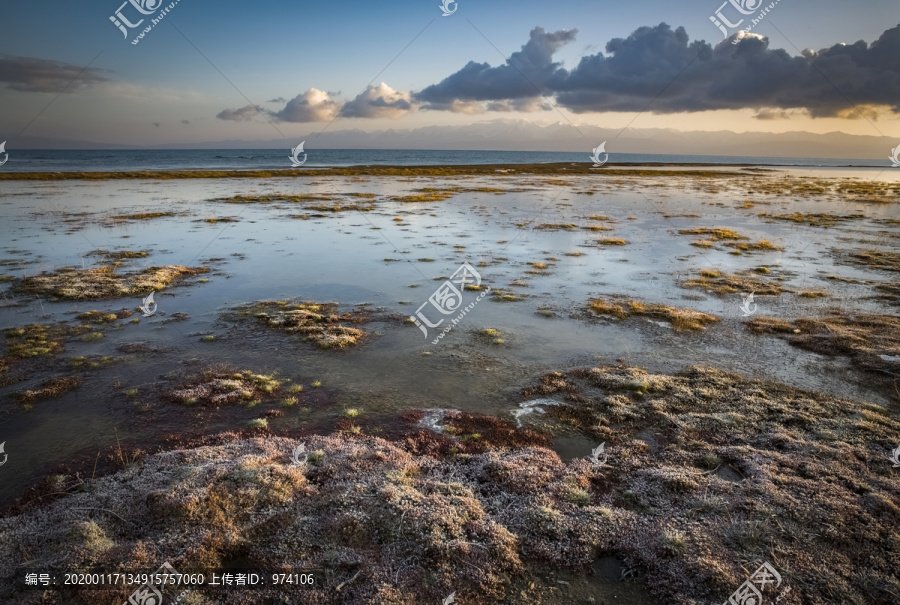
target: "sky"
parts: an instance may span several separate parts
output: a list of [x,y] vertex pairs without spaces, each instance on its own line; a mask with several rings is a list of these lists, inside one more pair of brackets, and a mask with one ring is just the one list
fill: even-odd
[[[93,0],[89,3],[38,2],[0,4],[0,141],[36,137],[139,146],[234,140],[292,140],[307,133],[357,129],[367,131],[465,125],[498,119],[635,129],[658,128],[693,131],[842,133],[885,137],[887,141],[900,142],[900,3],[895,0],[782,0],[766,3],[756,0],[670,2],[666,0],[517,2],[512,0],[450,1],[444,17],[440,0],[394,0],[390,2],[232,1]],[[719,10],[725,34],[709,18]],[[137,36],[159,15],[165,16],[138,40]],[[736,33],[761,17],[748,34]],[[109,19],[117,14],[121,29]]]

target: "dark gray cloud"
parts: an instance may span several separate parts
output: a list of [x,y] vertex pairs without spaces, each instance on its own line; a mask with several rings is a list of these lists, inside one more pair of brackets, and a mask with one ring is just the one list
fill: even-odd
[[[528,43],[505,64],[497,67],[471,62],[452,75],[413,96],[431,109],[457,110],[461,106],[471,109],[472,102],[483,102],[484,109],[501,111],[535,98],[535,86],[561,106],[577,113],[640,110],[649,105],[648,112],[666,113],[745,108],[803,109],[815,117],[835,116],[848,117],[866,115],[859,107],[885,105],[900,113],[900,25],[885,32],[871,46],[862,41],[849,45],[839,44],[817,52],[807,51],[797,58],[780,49],[770,49],[768,39],[752,34],[726,40],[714,46],[702,40],[691,42],[683,26],[674,30],[663,22],[655,27],[640,27],[629,36],[608,41],[604,52],[586,56],[571,70],[562,69],[551,57],[560,47],[574,39],[574,30],[549,34],[535,27]],[[531,102],[524,105],[539,110],[542,105]],[[760,114],[762,120],[778,114]]]
[[83,67],[66,63],[35,58],[7,55],[0,55],[0,83],[5,83],[9,89],[24,92],[45,92],[49,93],[72,92],[78,88],[108,81],[109,80],[101,75],[101,70]]
[[248,105],[241,108],[235,109],[225,109],[215,116],[219,119],[239,122],[252,120],[252,118],[261,113],[262,109],[258,106],[252,105]]
[[287,101],[286,99],[282,97],[277,97],[279,98],[272,99],[267,102],[271,103],[286,103]]
[[558,49],[575,39],[577,29],[548,33],[540,26],[531,31],[529,41],[518,51],[512,54],[505,64],[493,67],[486,63],[470,62],[459,71],[449,76],[439,83],[428,87],[414,95],[414,99],[429,109],[453,109],[458,102],[483,101],[499,101],[528,98],[540,95],[546,82],[560,69],[560,64],[552,62],[552,56]]

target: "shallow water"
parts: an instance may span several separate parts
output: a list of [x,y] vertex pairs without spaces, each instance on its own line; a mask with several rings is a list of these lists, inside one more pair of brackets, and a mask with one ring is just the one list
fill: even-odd
[[[123,266],[210,265],[209,281],[157,291],[158,315],[106,331],[101,343],[70,343],[61,357],[118,354],[115,345],[140,341],[159,348],[157,353],[130,356],[115,366],[86,373],[84,385],[63,398],[43,401],[24,412],[8,395],[41,382],[41,375],[4,389],[0,433],[10,459],[1,471],[0,501],[6,502],[60,462],[92,457],[120,441],[145,443],[161,433],[208,432],[239,428],[260,409],[222,412],[170,410],[156,387],[162,376],[224,362],[257,372],[277,372],[305,386],[303,408],[269,420],[272,430],[332,427],[346,407],[362,408],[361,424],[395,423],[401,410],[443,408],[501,415],[514,423],[522,388],[546,372],[582,365],[623,362],[666,373],[701,363],[846,397],[890,403],[842,358],[827,358],[792,347],[778,339],[745,333],[740,294],[720,296],[678,285],[704,267],[730,272],[767,264],[790,290],[827,290],[829,298],[809,300],[787,292],[778,297],[757,296],[758,313],[786,319],[813,314],[833,306],[865,312],[894,313],[892,307],[877,299],[871,286],[826,280],[825,275],[890,283],[892,274],[841,264],[842,251],[859,248],[898,249],[900,225],[876,221],[898,217],[897,205],[748,194],[748,183],[718,184],[715,192],[691,179],[673,176],[601,180],[591,177],[552,177],[268,179],[3,183],[0,197],[3,273],[19,277],[62,266],[97,266],[91,250],[150,250],[151,256]],[[235,325],[223,312],[239,304],[272,299],[335,301],[345,310],[364,304],[377,312],[375,320],[363,327],[375,336],[361,346],[343,351],[321,351],[291,336]],[[411,315],[463,261],[475,266],[487,286],[526,296],[516,303],[482,299],[438,345],[400,318]],[[702,333],[675,332],[666,324],[644,320],[585,319],[582,314],[588,298],[618,295],[717,314],[722,320]],[[73,321],[75,312],[138,307],[140,298],[81,302],[57,302],[13,295],[4,282],[0,302],[0,327],[64,320]],[[339,196],[351,192],[377,194],[375,211],[348,211],[302,221],[290,215],[315,213],[295,203],[233,205],[210,200],[237,194],[308,193],[336,195],[344,204],[367,201]],[[676,230],[699,226],[727,228],[784,247],[784,251],[733,255],[724,250],[698,248]],[[866,215],[825,229],[783,221],[765,221],[757,214],[795,211]],[[386,196],[413,194],[420,187],[504,187],[509,193],[461,192],[440,203],[398,203]],[[111,215],[171,210],[180,216],[115,223]],[[876,177],[875,172],[827,170],[778,173],[820,177]],[[533,229],[549,223],[601,224],[611,231]],[[576,457],[580,436],[559,436],[555,445],[564,458]],[[501,331],[502,345],[475,334],[486,327]],[[593,241],[605,237],[625,238],[626,246],[599,246]],[[205,223],[207,217],[235,217],[236,223]],[[138,402],[123,396],[123,389],[141,388]],[[549,269],[535,273],[529,262],[548,262]],[[167,323],[174,313],[187,313],[189,320]],[[138,403],[153,405],[149,415],[135,411]],[[587,221],[591,214],[607,215],[610,221]],[[738,207],[747,198],[757,203],[752,209]],[[465,303],[475,301],[476,292],[464,292]]]

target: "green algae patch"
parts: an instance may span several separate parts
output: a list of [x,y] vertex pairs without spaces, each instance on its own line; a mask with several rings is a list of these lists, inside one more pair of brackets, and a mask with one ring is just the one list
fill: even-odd
[[233,204],[268,204],[274,202],[303,203],[314,201],[331,201],[335,199],[333,195],[311,194],[277,194],[247,195],[241,194],[232,196],[225,198],[218,198],[210,201]]
[[320,212],[337,213],[351,211],[368,212],[375,209],[375,204],[371,203],[364,204],[354,203],[351,204],[334,202],[330,204],[313,204],[304,206],[305,210]]
[[594,241],[596,244],[602,246],[622,246],[627,245],[628,242],[622,238],[602,238]]
[[570,223],[543,223],[535,226],[534,229],[539,230],[543,230],[556,231],[560,230],[573,231],[578,229],[578,225]]
[[523,295],[516,294],[507,290],[501,289],[492,289],[490,293],[492,299],[496,302],[516,302],[524,300],[525,296]]
[[30,324],[17,328],[8,328],[3,332],[6,338],[7,356],[16,359],[23,359],[55,355],[63,350],[63,341],[87,334],[92,332],[93,328],[89,325],[69,326],[63,322],[56,324]]
[[698,276],[681,282],[682,287],[703,289],[721,295],[742,292],[748,293],[752,292],[758,295],[779,295],[787,290],[776,283],[761,279],[758,275],[754,275],[755,271],[743,271],[736,274],[727,274],[715,269],[706,269],[699,272]]
[[110,251],[103,249],[98,249],[90,252],[88,255],[95,256],[100,256],[107,257],[114,260],[126,260],[144,258],[149,255],[149,251],[144,250],[134,251],[130,250],[114,251]]
[[718,322],[719,318],[713,315],[687,309],[680,309],[656,303],[646,303],[636,300],[624,301],[608,301],[604,299],[591,299],[588,304],[588,310],[594,314],[614,317],[620,319],[625,319],[631,317],[643,317],[663,321],[670,324],[674,329],[679,330],[699,331],[704,329],[708,325]]
[[132,316],[133,312],[127,309],[122,309],[116,312],[102,312],[94,310],[83,313],[76,316],[79,320],[90,323],[103,324],[113,323],[121,319],[125,319]]
[[63,376],[50,379],[43,382],[34,390],[27,390],[16,393],[16,396],[19,402],[29,407],[36,402],[52,398],[59,398],[82,385],[82,379],[80,376]]
[[783,251],[783,248],[772,243],[767,240],[761,240],[754,242],[727,242],[723,245],[732,249],[737,252],[772,251]]
[[241,404],[252,407],[264,401],[271,402],[281,398],[282,381],[277,378],[275,374],[258,374],[248,370],[236,371],[227,367],[208,368],[196,376],[189,377],[180,386],[167,392],[166,398],[174,402],[189,406],[197,405],[217,407],[222,405]]
[[149,220],[158,218],[171,217],[177,216],[175,212],[154,212],[136,213],[116,215],[110,216],[111,219],[119,221],[126,221]]
[[239,317],[251,317],[267,328],[290,334],[298,334],[321,349],[343,348],[354,345],[366,336],[365,331],[343,324],[360,324],[367,321],[367,314],[352,312],[337,314],[338,305],[334,303],[318,303],[310,302],[292,303],[288,301],[262,301],[234,309]]
[[392,196],[390,199],[397,202],[406,203],[419,203],[445,201],[460,191],[460,188],[451,188],[443,190],[432,188],[421,188],[416,194],[397,196]]
[[714,228],[702,227],[700,228],[682,229],[677,232],[683,235],[695,235],[702,236],[709,241],[732,240],[747,240],[748,238],[730,229],[724,228]]
[[46,296],[52,299],[77,300],[112,298],[146,294],[155,291],[163,290],[174,281],[187,277],[210,272],[207,267],[192,268],[181,266],[152,267],[136,272],[117,272],[115,267],[104,266],[90,269],[79,269],[71,267],[64,267],[51,272],[20,279],[12,288],[19,293]]
[[805,224],[809,226],[828,228],[842,222],[865,219],[867,217],[861,214],[839,215],[831,213],[807,213],[796,212],[789,214],[780,214],[760,213],[759,217],[764,219],[784,221],[788,221],[800,224]]

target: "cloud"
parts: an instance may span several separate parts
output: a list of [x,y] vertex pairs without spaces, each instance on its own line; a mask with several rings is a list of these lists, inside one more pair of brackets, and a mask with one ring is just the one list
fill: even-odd
[[195,102],[201,102],[206,101],[206,97],[201,93],[196,91],[157,87],[150,87],[124,82],[107,82],[95,87],[94,92],[106,96],[113,96],[125,99],[145,102],[149,101],[170,103]]
[[337,115],[338,103],[330,98],[327,92],[312,88],[288,101],[284,108],[277,112],[268,112],[274,117],[281,121],[298,123],[307,122],[325,121],[333,118]]
[[235,109],[226,109],[217,114],[216,118],[224,120],[242,122],[251,120],[262,112],[260,106],[248,105],[241,108]]
[[[737,34],[714,46],[702,40],[691,41],[683,26],[675,29],[664,23],[639,28],[626,38],[610,39],[604,51],[583,57],[571,71],[552,61],[553,53],[575,38],[575,30],[547,33],[541,28],[533,29],[528,42],[504,64],[497,67],[471,62],[443,80],[412,95],[428,109],[474,113],[473,103],[484,102],[483,111],[525,111],[543,109],[546,103],[537,102],[537,88],[557,104],[577,113],[642,110],[661,114],[729,109],[806,110],[810,116],[855,118],[877,115],[878,108],[888,107],[900,114],[900,25],[886,31],[871,46],[862,41],[850,45],[840,44],[818,51],[806,51],[795,57],[780,49],[769,49],[769,39],[755,34]],[[759,112],[758,119],[769,119],[776,114]]]
[[108,81],[99,70],[56,61],[9,55],[0,55],[0,83],[5,83],[9,89],[24,92],[42,92],[51,93],[72,92],[76,89],[94,84]]
[[191,122],[191,121],[186,119],[182,119],[181,122],[181,123],[185,125],[189,125]]
[[454,111],[458,102],[515,100],[539,96],[548,80],[560,69],[561,64],[552,61],[552,56],[557,50],[575,39],[576,29],[548,33],[539,26],[531,31],[529,41],[518,51],[512,54],[505,64],[493,67],[486,63],[470,62],[457,72],[449,76],[439,83],[428,87],[412,96],[415,100],[425,104],[423,108]]
[[487,111],[500,112],[525,112],[548,111],[553,109],[552,104],[545,99],[540,97],[529,98],[495,101],[488,103],[486,107]]
[[287,101],[286,99],[282,97],[277,97],[279,98],[272,99],[266,102],[273,103],[286,103]]
[[353,100],[344,104],[340,111],[341,117],[380,118],[397,119],[408,114],[412,108],[410,93],[396,91],[383,82],[378,87],[370,86]]
[[380,118],[401,118],[414,108],[409,93],[394,90],[384,82],[377,86],[368,86],[366,90],[354,99],[343,104],[333,99],[331,93],[313,88],[293,98],[279,111],[272,111],[256,105],[249,105],[236,109],[225,109],[215,116],[223,120],[243,122],[251,120],[258,115],[266,116],[272,119],[283,122],[301,123],[327,121],[339,117]]
[[787,111],[778,109],[768,108],[761,108],[752,118],[765,121],[772,120],[783,120],[790,119],[791,113]]
[[162,124],[158,122],[154,122],[151,124],[155,127],[159,128],[161,125]]

